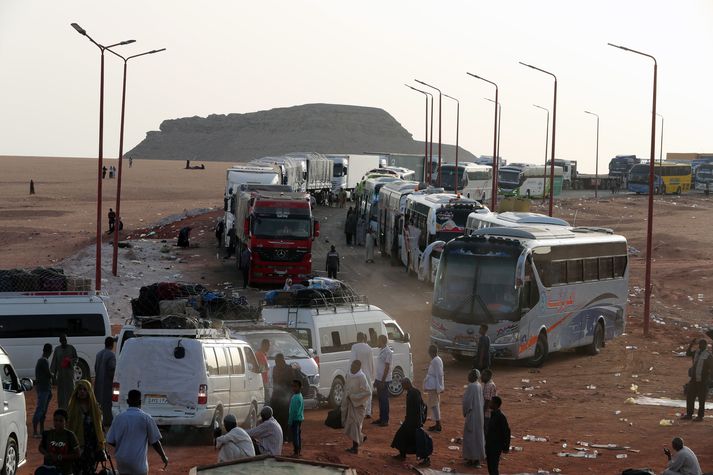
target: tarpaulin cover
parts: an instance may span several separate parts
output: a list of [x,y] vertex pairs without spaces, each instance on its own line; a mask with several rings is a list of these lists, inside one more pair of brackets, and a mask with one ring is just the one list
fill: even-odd
[[[144,397],[148,394],[153,394],[165,396],[172,411],[178,408],[194,411],[197,403],[198,386],[205,383],[206,373],[202,345],[194,339],[184,339],[176,337],[140,337],[127,340],[120,354],[117,366],[116,379],[121,385],[122,395],[126,395],[130,389],[139,389]],[[174,358],[174,350],[180,341],[186,355],[180,359]]]

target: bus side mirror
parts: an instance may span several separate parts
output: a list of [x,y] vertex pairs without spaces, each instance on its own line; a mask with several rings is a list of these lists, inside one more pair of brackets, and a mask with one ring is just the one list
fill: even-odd
[[250,222],[249,218],[246,218],[244,221],[244,235],[247,236],[249,235],[250,231]]
[[313,239],[320,236],[320,223],[318,220],[314,220],[313,223]]

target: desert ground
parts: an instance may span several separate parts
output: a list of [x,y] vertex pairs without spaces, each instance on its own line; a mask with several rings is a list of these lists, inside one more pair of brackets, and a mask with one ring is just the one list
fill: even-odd
[[[681,409],[627,404],[627,399],[638,394],[679,399],[690,361],[678,355],[693,337],[702,337],[701,328],[711,326],[712,296],[708,281],[713,252],[709,243],[713,224],[713,207],[709,198],[694,192],[688,195],[655,197],[653,285],[651,336],[644,339],[642,325],[646,196],[600,194],[600,199],[565,197],[557,201],[556,215],[578,225],[606,226],[628,237],[630,248],[630,301],[626,335],[608,343],[600,355],[593,357],[566,352],[551,355],[542,368],[530,369],[518,364],[495,362],[495,379],[513,434],[512,446],[522,448],[503,457],[501,473],[616,474],[629,467],[650,467],[660,471],[666,463],[662,450],[674,436],[681,436],[698,455],[705,472],[713,470],[713,447],[710,443],[713,419],[708,416],[702,424],[677,421]],[[137,294],[139,285],[173,277],[221,288],[239,285],[234,260],[218,259],[212,229],[220,210],[155,227],[151,224],[195,208],[221,208],[225,163],[208,163],[205,171],[183,170],[184,162],[136,161],[131,169],[125,167],[123,238],[133,241],[134,249],[120,251],[120,276],[112,278],[106,270],[109,245],[104,245],[104,286],[117,303]],[[93,276],[93,253],[86,250],[93,240],[96,187],[96,162],[88,159],[0,158],[0,261],[3,267],[68,264]],[[431,289],[383,259],[366,265],[363,248],[346,247],[342,230],[346,210],[318,207],[315,214],[322,222],[322,233],[315,243],[314,270],[323,274],[323,258],[330,244],[335,244],[343,257],[341,277],[399,321],[412,337],[416,383],[420,386],[427,364]],[[390,443],[404,410],[404,397],[392,399],[392,424],[384,428],[364,427],[369,439],[356,457],[343,451],[351,444],[344,435],[323,425],[326,409],[307,411],[303,433],[305,458],[348,464],[364,474],[410,471],[415,461],[411,455],[406,463],[392,461]],[[462,464],[458,439],[462,434],[461,399],[469,366],[445,356],[446,388],[442,405],[444,431],[434,435],[433,470],[448,467],[460,473],[486,473],[486,469],[475,470]],[[213,462],[218,454],[211,447],[196,445],[174,434],[165,434],[170,473],[186,473],[191,466]],[[177,260],[152,262],[150,248],[163,240],[174,241],[178,227],[188,224],[194,227],[191,249],[171,251]],[[599,449],[595,459],[558,456],[562,452],[574,453],[574,447],[584,447],[593,444],[614,444],[630,450]],[[32,439],[27,464],[19,473],[29,474],[42,462]],[[113,202],[115,179],[105,183],[105,216]],[[128,317],[123,303],[120,310],[110,305],[114,324]],[[28,394],[28,423],[31,419],[35,396]],[[152,473],[160,473],[158,457],[151,455]],[[38,194],[29,197],[29,178],[34,178]],[[255,304],[260,292],[249,289],[247,296]],[[523,440],[527,434],[547,439],[543,442]],[[660,425],[663,419],[673,421],[672,425]]]

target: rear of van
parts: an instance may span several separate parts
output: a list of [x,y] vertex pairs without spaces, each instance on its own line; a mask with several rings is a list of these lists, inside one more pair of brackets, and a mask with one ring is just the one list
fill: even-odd
[[117,362],[113,394],[113,414],[115,415],[126,410],[128,406],[126,401],[130,390],[136,389],[142,392],[142,409],[153,417],[158,425],[183,425],[203,427],[209,426],[213,415],[207,406],[208,380],[205,360],[201,341],[196,339],[175,337],[141,337],[129,339],[125,342]]

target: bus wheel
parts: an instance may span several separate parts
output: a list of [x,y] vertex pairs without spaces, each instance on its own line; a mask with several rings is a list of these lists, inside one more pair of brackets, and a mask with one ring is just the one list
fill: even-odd
[[548,345],[546,333],[542,331],[539,336],[535,348],[535,353],[532,357],[527,360],[527,365],[531,367],[541,367],[547,357],[548,353]]
[[585,347],[586,354],[594,356],[600,354],[601,350],[604,345],[604,326],[600,321],[596,326],[594,333],[593,340],[591,344]]

